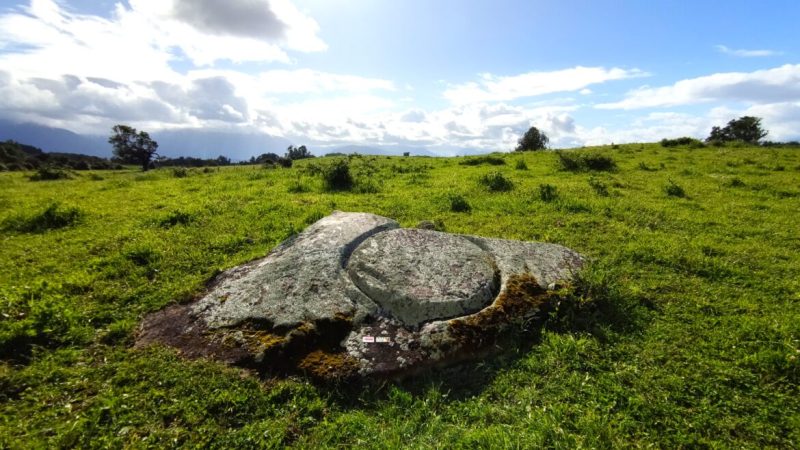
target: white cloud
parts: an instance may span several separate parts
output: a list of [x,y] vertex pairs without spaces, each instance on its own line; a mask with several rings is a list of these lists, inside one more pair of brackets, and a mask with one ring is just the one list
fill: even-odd
[[559,92],[580,91],[590,85],[602,83],[609,81],[644,76],[648,75],[638,69],[628,70],[618,68],[588,67],[578,66],[573,68],[546,72],[530,72],[513,76],[497,76],[490,74],[482,74],[479,82],[472,82],[451,86],[444,92],[444,98],[455,104],[462,104],[501,101],[508,101],[520,98],[531,97]]
[[[313,19],[302,14],[287,0],[238,0],[225,2],[174,0],[155,1],[145,0],[130,0],[129,5],[117,3],[109,18],[69,12],[54,0],[31,0],[29,6],[0,15],[0,39],[7,47],[13,43],[26,50],[8,51],[0,55],[0,67],[13,67],[16,75],[45,76],[68,73],[126,81],[154,79],[169,81],[177,75],[169,64],[187,58],[195,65],[206,66],[219,61],[291,62],[286,50],[307,52],[324,50],[327,46],[317,35],[319,27]],[[243,20],[243,28],[237,28],[235,21],[246,15],[253,15],[252,20]],[[251,14],[252,10],[263,11],[259,14]]]
[[800,100],[800,65],[785,65],[777,68],[749,72],[739,72],[719,73],[696,78],[681,80],[670,86],[653,88],[645,87],[629,92],[622,101],[596,105],[601,109],[630,109],[677,106],[717,101],[739,101],[757,104],[763,104],[793,100]]
[[771,50],[754,50],[736,49],[732,49],[724,45],[716,45],[715,47],[717,51],[721,52],[721,53],[733,56],[749,58],[750,57],[763,57],[774,56],[782,54],[782,52]]
[[393,82],[389,80],[363,77],[359,76],[321,72],[307,69],[297,69],[295,70],[274,70],[263,72],[258,75],[258,82],[263,88],[265,92],[287,94],[337,92],[367,92],[375,90],[393,91],[396,89]]

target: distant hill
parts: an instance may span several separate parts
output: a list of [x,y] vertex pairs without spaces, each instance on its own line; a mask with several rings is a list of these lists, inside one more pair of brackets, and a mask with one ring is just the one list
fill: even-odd
[[493,150],[486,150],[451,147],[436,148],[435,151],[424,147],[402,146],[389,145],[385,146],[351,145],[344,145],[317,150],[314,152],[322,155],[330,153],[338,153],[349,154],[354,153],[366,155],[395,156],[400,156],[407,152],[413,156],[430,156],[434,157],[441,156],[460,156],[475,155],[491,153]]
[[[151,137],[159,143],[159,154],[170,158],[185,157],[195,157],[203,159],[211,159],[223,155],[235,161],[248,159],[253,156],[269,152],[283,154],[292,141],[286,139],[265,134],[212,131],[197,129],[175,129],[150,132]],[[77,134],[68,130],[29,123],[17,123],[6,120],[0,120],[0,141],[15,140],[42,149],[46,152],[76,153],[109,158],[113,155],[107,136]]]
[[0,142],[0,170],[32,170],[42,167],[58,167],[78,170],[101,169],[110,169],[119,168],[118,164],[113,163],[107,159],[89,155],[56,152],[52,153],[47,153],[36,147],[19,143],[10,140],[5,142]]
[[293,143],[287,139],[266,134],[255,134],[200,130],[196,129],[177,129],[157,131],[150,133],[152,138],[158,142],[160,155],[171,158],[182,157],[193,157],[205,159],[212,159],[221,155],[229,158],[234,161],[246,160],[253,156],[271,152],[281,155],[285,154],[286,148]]
[[332,147],[317,150],[315,153],[325,154],[332,153],[353,154],[389,156],[400,156],[408,151],[411,155],[428,156],[437,156],[437,155],[423,148],[419,148],[392,146],[383,147],[379,146],[353,145],[346,145],[342,146]]
[[64,129],[50,127],[29,123],[17,123],[5,120],[0,120],[0,141],[12,140],[42,149],[47,152],[76,153],[102,157],[111,157],[111,149],[105,137],[80,135]]
[[[295,144],[300,145],[304,142],[293,142],[285,138],[265,134],[231,131],[219,131],[183,128],[171,130],[158,130],[150,132],[151,137],[159,144],[158,154],[169,158],[190,157],[204,159],[214,159],[221,155],[230,158],[233,162],[247,160],[254,156],[266,153],[284,154],[288,146]],[[29,123],[17,123],[0,119],[0,142],[11,140],[24,143],[48,152],[75,153],[108,158],[112,157],[112,150],[107,135],[88,135],[78,134],[68,130]],[[407,152],[415,156],[445,156],[486,154],[492,151],[455,147],[438,147],[432,148],[396,145],[345,145],[329,147],[308,146],[313,153],[319,156],[329,153],[388,155],[400,156]]]

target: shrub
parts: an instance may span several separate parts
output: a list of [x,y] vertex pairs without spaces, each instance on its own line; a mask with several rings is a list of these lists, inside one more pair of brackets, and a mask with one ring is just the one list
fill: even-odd
[[478,181],[485,186],[491,191],[496,192],[503,192],[512,190],[514,186],[512,181],[499,172],[492,172],[482,176]]
[[560,151],[557,153],[559,160],[559,165],[561,170],[574,172],[589,171],[611,171],[615,170],[617,166],[615,161],[611,157],[598,154]]
[[556,186],[548,184],[539,184],[539,197],[542,201],[550,203],[558,198],[558,194]]
[[593,177],[588,180],[589,185],[595,192],[597,194],[601,196],[608,196],[609,194],[608,188],[606,184],[599,180]]
[[528,170],[528,167],[525,161],[520,159],[521,160],[517,160],[515,164],[515,169],[518,170]]
[[64,179],[68,179],[72,178],[71,174],[67,171],[61,168],[51,167],[41,167],[33,174],[28,178],[32,181],[46,181]]
[[287,192],[292,193],[303,193],[308,192],[310,191],[309,187],[304,184],[298,179],[298,180],[293,181],[289,186],[287,190]]
[[691,137],[679,137],[681,138],[669,139],[662,139],[659,144],[663,147],[667,147],[688,146],[691,148],[701,148],[706,146],[699,140]]
[[323,181],[325,185],[326,190],[331,191],[348,190],[353,187],[354,181],[350,171],[349,163],[346,160],[340,159],[331,164],[321,168]]
[[725,186],[732,187],[743,187],[746,185],[745,184],[741,179],[737,178],[733,178],[725,184],[727,185]]
[[78,325],[81,319],[65,298],[44,282],[33,288],[25,288],[26,292],[15,292],[11,290],[4,292],[0,292],[1,296],[9,298],[16,297],[12,303],[13,307],[8,313],[15,319],[0,321],[0,358],[6,358],[23,361],[28,358],[34,346],[55,347],[71,343],[77,343],[84,340],[83,331]]
[[360,178],[355,184],[354,192],[361,194],[371,194],[380,192],[380,185],[371,178]]
[[5,220],[3,228],[23,232],[42,232],[48,230],[64,228],[75,225],[83,219],[83,214],[78,208],[72,207],[63,208],[56,202],[50,204],[42,211],[29,216],[18,216]]
[[188,176],[188,171],[186,168],[182,167],[177,167],[172,169],[172,175],[177,178],[184,178]]
[[471,212],[471,206],[463,196],[459,194],[451,194],[448,198],[450,205],[450,210],[453,212]]
[[190,223],[194,220],[194,216],[190,213],[182,211],[177,210],[171,212],[165,217],[159,221],[159,225],[165,228],[170,228],[177,225],[186,225]]
[[668,196],[683,198],[685,198],[686,194],[684,189],[673,181],[669,180],[668,186],[665,186],[665,191]]
[[601,171],[611,171],[616,169],[616,163],[611,157],[607,156],[599,155],[594,155],[590,154],[584,156],[584,163],[588,170]]
[[282,157],[277,160],[278,164],[284,168],[291,168],[293,164],[293,160],[288,158]]
[[506,161],[502,158],[495,156],[487,155],[485,156],[476,157],[472,158],[468,158],[464,160],[459,163],[460,165],[471,166],[475,166],[484,164],[493,165],[505,165]]
[[640,170],[649,171],[655,171],[658,169],[649,167],[645,162],[639,162],[638,167]]
[[575,153],[568,153],[564,151],[556,151],[559,161],[559,165],[561,169],[566,171],[577,172],[582,170],[582,164],[581,159],[579,154]]

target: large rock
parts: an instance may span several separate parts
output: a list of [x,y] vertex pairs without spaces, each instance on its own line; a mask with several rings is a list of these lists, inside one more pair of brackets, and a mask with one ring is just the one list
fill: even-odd
[[421,229],[402,229],[392,220],[370,214],[337,212],[316,222],[294,238],[283,243],[263,258],[221,273],[203,297],[193,304],[171,307],[145,318],[136,345],[159,342],[174,346],[190,357],[206,357],[265,370],[301,371],[320,378],[402,374],[449,362],[473,358],[495,350],[508,329],[542,318],[555,286],[570,281],[585,261],[578,253],[557,244],[512,241],[451,234]]

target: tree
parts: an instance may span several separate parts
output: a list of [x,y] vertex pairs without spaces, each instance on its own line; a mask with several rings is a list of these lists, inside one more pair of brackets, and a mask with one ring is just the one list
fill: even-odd
[[546,149],[550,139],[542,132],[535,127],[531,127],[518,141],[518,145],[514,151],[533,151]]
[[738,140],[755,145],[769,133],[761,127],[761,118],[749,116],[744,116],[737,119],[731,120],[723,129],[717,126],[713,127],[709,136],[706,141],[710,142],[714,141],[723,142]]
[[286,153],[285,157],[292,160],[295,160],[307,158],[312,158],[315,156],[309,152],[304,145],[298,146],[300,147],[289,146]]
[[148,133],[143,131],[139,132],[136,129],[126,125],[115,125],[112,129],[113,134],[108,141],[114,147],[113,152],[115,156],[124,162],[141,165],[143,171],[147,171],[154,156],[158,156],[156,152],[158,146],[157,142],[151,139]]

